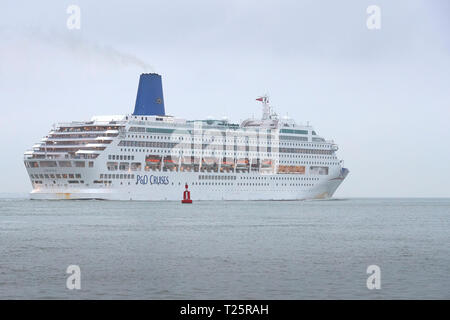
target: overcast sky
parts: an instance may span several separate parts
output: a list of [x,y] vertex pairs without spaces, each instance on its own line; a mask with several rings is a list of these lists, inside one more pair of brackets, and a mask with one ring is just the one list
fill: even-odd
[[[53,123],[61,121],[88,120],[94,115],[132,113],[134,106],[139,75],[142,71],[154,71],[162,74],[166,113],[190,119],[227,116],[235,122],[261,113],[255,97],[268,92],[279,115],[288,114],[298,122],[310,121],[318,133],[339,144],[338,155],[350,170],[350,174],[338,190],[335,197],[415,197],[450,196],[450,1],[446,0],[344,0],[248,1],[240,0],[212,1],[92,1],[0,1],[0,131],[1,157],[0,192],[29,192],[31,187],[23,162],[23,153],[47,134]],[[71,3],[81,7],[81,30],[68,30],[66,9]],[[381,30],[368,30],[366,7],[374,4],[381,8]]]

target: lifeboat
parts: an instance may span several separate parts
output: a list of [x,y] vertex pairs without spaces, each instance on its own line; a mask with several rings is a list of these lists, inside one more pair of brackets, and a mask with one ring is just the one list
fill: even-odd
[[238,159],[236,162],[236,171],[239,172],[244,172],[249,170],[249,160],[247,159]]
[[266,159],[262,161],[261,167],[264,168],[268,168],[272,167],[272,160],[268,159]]
[[159,156],[147,156],[145,160],[146,162],[155,163],[160,163],[161,161],[161,157]]
[[164,163],[167,164],[176,164],[176,162],[172,159],[164,159]]
[[151,156],[146,156],[145,161],[146,162],[145,169],[147,171],[151,169],[154,170],[156,169],[159,170],[161,166],[161,157],[159,156],[153,155]]
[[190,172],[193,171],[198,172],[198,169],[200,161],[199,158],[189,157],[182,157],[181,162],[180,171],[186,171]]
[[215,158],[203,158],[202,161],[202,166],[211,166],[211,167],[217,164],[217,162]]
[[249,164],[249,163],[248,159],[238,159],[237,162],[237,166],[243,167],[241,166],[243,166],[247,167]]
[[178,170],[178,158],[173,158],[170,156],[166,156],[163,161],[164,163],[164,171],[169,170],[174,171]]
[[221,166],[224,167],[231,167],[235,164],[233,162],[229,161],[222,161]]
[[208,172],[217,172],[218,170],[218,162],[216,158],[211,157],[207,157],[202,159],[201,170],[203,172],[207,171]]
[[224,172],[229,172],[234,170],[234,162],[230,161],[223,161],[222,160],[221,165],[220,171],[222,172],[226,171]]

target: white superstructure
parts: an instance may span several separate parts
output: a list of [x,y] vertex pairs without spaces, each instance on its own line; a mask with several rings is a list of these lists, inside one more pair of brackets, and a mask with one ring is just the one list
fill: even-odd
[[267,97],[261,97],[263,115],[261,119],[247,119],[239,125],[223,120],[207,120],[191,121],[164,115],[133,115],[95,117],[85,122],[59,123],[38,143],[29,151],[25,152],[24,161],[33,187],[31,199],[98,199],[121,200],[180,200],[187,183],[193,200],[275,200],[320,199],[331,197],[348,173],[336,156],[337,144],[320,137],[310,125],[298,125],[291,119],[278,117],[271,109]]

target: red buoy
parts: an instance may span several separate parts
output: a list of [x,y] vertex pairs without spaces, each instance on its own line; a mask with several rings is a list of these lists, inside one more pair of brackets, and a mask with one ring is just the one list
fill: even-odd
[[184,203],[188,203],[191,204],[192,202],[192,200],[190,198],[190,191],[188,190],[188,186],[186,183],[185,188],[186,189],[183,193],[183,200],[180,202]]

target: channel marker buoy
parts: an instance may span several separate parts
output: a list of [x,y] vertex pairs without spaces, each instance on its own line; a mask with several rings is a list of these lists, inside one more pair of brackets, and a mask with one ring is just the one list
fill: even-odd
[[192,200],[190,198],[190,191],[188,189],[188,184],[185,184],[185,189],[186,189],[183,193],[183,200],[181,202],[184,204],[191,204],[192,202]]

